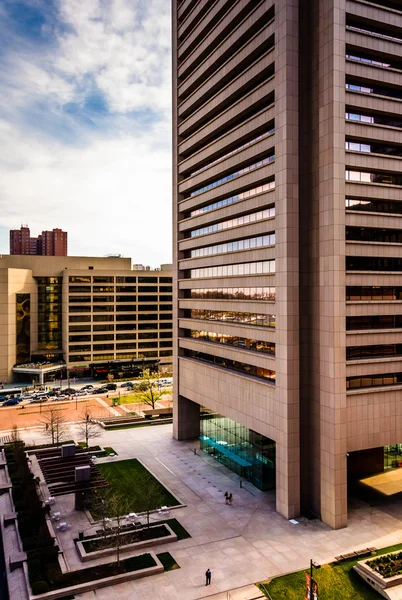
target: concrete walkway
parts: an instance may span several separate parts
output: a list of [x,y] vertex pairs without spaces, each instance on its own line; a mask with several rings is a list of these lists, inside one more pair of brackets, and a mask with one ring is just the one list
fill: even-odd
[[[172,439],[172,425],[164,425],[117,431],[104,431],[96,443],[113,447],[118,453],[117,457],[103,460],[111,461],[137,457],[184,503],[186,507],[171,511],[170,516],[178,519],[191,535],[190,539],[153,548],[157,553],[169,551],[182,568],[129,583],[120,584],[96,592],[96,600],[189,600],[216,596],[216,600],[244,600],[237,589],[282,573],[307,568],[310,558],[320,563],[330,562],[338,554],[371,546],[382,547],[402,542],[402,506],[389,504],[385,507],[371,507],[363,503],[352,504],[349,508],[349,527],[335,532],[319,521],[300,520],[299,524],[292,524],[275,512],[275,493],[263,493],[247,483],[241,490],[239,478],[217,462],[202,454],[194,454],[194,443],[178,442]],[[22,433],[24,439],[40,443],[40,434],[32,430]],[[212,572],[212,584],[206,589],[204,574],[208,567]],[[233,506],[227,506],[224,500],[224,491],[233,493]],[[90,593],[75,597],[84,600],[95,600],[95,593]],[[68,437],[77,439],[78,433],[72,424]],[[72,559],[72,548],[68,547],[68,561]],[[255,592],[258,599],[258,589],[250,586]]]

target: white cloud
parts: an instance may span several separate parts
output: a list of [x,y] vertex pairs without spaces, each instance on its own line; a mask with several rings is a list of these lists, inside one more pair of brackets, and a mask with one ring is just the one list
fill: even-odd
[[[170,64],[170,24],[169,3],[163,0],[59,0],[59,23],[51,43],[40,46],[17,36],[0,64],[0,145],[5,150],[0,157],[0,227],[19,227],[21,222],[28,222],[34,234],[46,228],[62,227],[68,231],[70,253],[100,255],[116,251],[132,257],[134,261],[154,265],[171,260]],[[83,108],[86,100],[97,92],[101,93],[109,114],[100,116],[87,105]],[[68,113],[66,104],[77,108]],[[31,0],[42,6],[41,0]],[[8,252],[4,246],[0,252]]]

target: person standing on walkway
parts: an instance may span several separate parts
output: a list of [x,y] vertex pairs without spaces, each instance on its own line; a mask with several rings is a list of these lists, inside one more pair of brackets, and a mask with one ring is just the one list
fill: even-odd
[[211,572],[209,568],[208,568],[205,574],[206,578],[206,584],[205,584],[206,586],[211,584]]
[[226,491],[224,495],[225,499],[225,504],[227,505],[228,503],[229,493]]
[[228,504],[231,505],[232,505],[232,503],[233,497],[231,492],[230,495],[228,497]]

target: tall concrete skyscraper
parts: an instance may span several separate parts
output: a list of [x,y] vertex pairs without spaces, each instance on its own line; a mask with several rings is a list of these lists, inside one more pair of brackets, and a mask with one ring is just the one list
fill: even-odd
[[201,437],[201,448],[262,489],[276,488],[276,509],[288,519],[310,511],[335,529],[347,525],[347,474],[356,477],[384,470],[384,447],[402,443],[402,318],[399,313],[402,296],[402,101],[402,5],[395,0],[173,0],[174,261],[176,270],[174,316],[176,331],[174,436],[179,439]]

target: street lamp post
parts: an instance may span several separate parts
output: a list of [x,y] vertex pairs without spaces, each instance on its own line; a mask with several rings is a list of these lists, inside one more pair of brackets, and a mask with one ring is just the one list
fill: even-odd
[[317,569],[320,568],[321,565],[317,564],[312,560],[314,559],[310,559],[310,596],[309,600],[314,600],[313,591],[313,567]]

